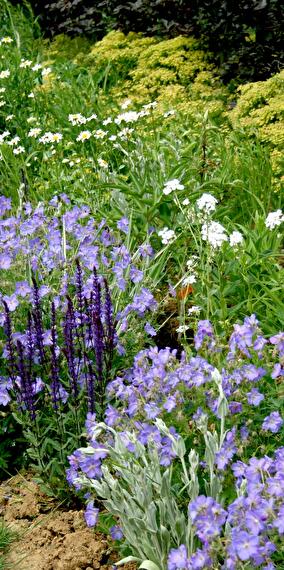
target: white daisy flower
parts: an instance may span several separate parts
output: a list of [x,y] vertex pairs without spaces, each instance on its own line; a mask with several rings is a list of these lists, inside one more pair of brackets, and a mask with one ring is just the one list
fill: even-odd
[[30,60],[26,60],[22,59],[19,65],[20,68],[26,68],[31,66],[32,65],[32,61]]
[[17,147],[13,149],[13,153],[16,155],[18,155],[24,152],[25,152],[25,150],[23,146],[18,146],[20,147]]
[[0,79],[4,79],[9,77],[10,75],[10,70],[6,69],[8,70],[4,70],[0,71]]
[[68,120],[71,122],[73,126],[78,125],[85,124],[87,120],[82,114],[78,113],[76,114],[69,114],[68,116]]
[[90,131],[86,130],[85,131],[81,131],[79,135],[77,136],[76,141],[80,142],[84,142],[89,139],[91,138],[92,134]]
[[99,158],[98,159],[98,163],[100,167],[104,169],[108,169],[108,162],[103,159]]
[[41,133],[41,129],[39,128],[31,128],[33,129],[29,129],[31,130],[29,131],[27,136],[30,137],[36,137]]

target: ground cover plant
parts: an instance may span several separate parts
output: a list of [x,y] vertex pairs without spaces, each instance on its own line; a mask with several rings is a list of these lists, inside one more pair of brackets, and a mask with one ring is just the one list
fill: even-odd
[[247,84],[232,95],[194,38],[176,37],[172,40],[111,31],[99,42],[61,35],[52,40],[42,40],[39,29],[20,8],[4,4],[0,42],[0,168],[2,188],[0,199],[0,341],[1,349],[0,374],[1,477],[23,465],[30,468],[46,492],[69,504],[77,498],[86,505],[86,523],[110,533],[124,559],[137,563],[147,570],[215,568],[281,568],[283,557],[283,365],[283,284],[281,135],[281,72],[264,82]]

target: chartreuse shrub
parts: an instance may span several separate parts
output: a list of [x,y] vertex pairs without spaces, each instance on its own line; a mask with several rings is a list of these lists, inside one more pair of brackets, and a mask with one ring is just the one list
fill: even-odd
[[230,118],[234,126],[240,126],[250,135],[254,135],[267,146],[270,152],[273,171],[275,188],[279,189],[283,183],[284,167],[283,155],[284,139],[284,70],[278,74],[265,81],[249,83],[239,88],[239,94],[236,107],[229,114]]
[[134,102],[146,103],[156,99],[168,107],[173,105],[194,112],[207,106],[211,110],[216,113],[221,112],[227,95],[226,89],[222,87],[215,68],[206,61],[205,54],[198,46],[196,40],[180,36],[173,39],[163,40],[154,37],[148,38],[142,35],[131,32],[127,35],[117,31],[112,31],[93,46],[88,54],[82,60],[81,53],[75,61],[82,63],[94,72],[102,75],[101,84],[106,90],[108,96],[118,101],[122,101],[126,97],[131,97]]

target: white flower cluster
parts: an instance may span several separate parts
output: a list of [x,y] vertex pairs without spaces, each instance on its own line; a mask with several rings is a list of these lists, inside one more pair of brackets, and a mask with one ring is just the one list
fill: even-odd
[[16,155],[23,154],[21,153],[25,152],[25,150],[23,146],[18,146],[20,147],[17,147],[13,149],[13,153]]
[[172,240],[176,238],[175,232],[172,230],[168,229],[168,227],[166,227],[164,228],[158,232],[158,234],[161,238],[161,240],[164,245],[168,245]]
[[97,158],[99,159],[97,161],[99,166],[104,169],[108,169],[108,162],[101,158]]
[[174,109],[173,109],[166,111],[163,115],[163,117],[167,118],[171,116],[175,115],[175,113],[176,113]]
[[190,327],[187,325],[180,325],[176,330],[177,333],[181,334],[186,332]]
[[32,67],[33,72],[34,71],[37,71],[42,69],[42,64],[38,63],[36,64]]
[[193,285],[191,284],[196,283],[196,277],[195,273],[192,273],[192,274],[185,276],[182,280],[182,284],[185,288],[188,285]]
[[105,137],[108,133],[108,131],[105,131],[101,129],[97,129],[97,130],[93,132],[95,138],[97,139],[101,139],[105,138]]
[[129,107],[130,104],[131,106],[132,100],[130,99],[126,99],[125,101],[121,103],[120,107],[124,110]]
[[195,268],[197,263],[198,257],[194,255],[193,255],[186,263],[188,270],[190,273],[184,277],[183,276],[182,282],[182,286],[186,287],[187,285],[191,285],[197,281],[197,274]]
[[231,235],[229,237],[229,242],[231,247],[235,247],[241,245],[243,242],[243,237],[241,233],[237,231],[233,231]]
[[68,117],[69,123],[70,121],[73,126],[84,124],[87,122],[86,116],[85,118],[81,113],[77,113],[75,114],[69,114]]
[[180,183],[181,182],[177,179],[174,179],[167,181],[164,186],[163,193],[166,195],[168,195],[174,191],[178,190],[182,190],[184,189],[184,185]]
[[208,193],[203,193],[201,197],[198,199],[196,203],[199,210],[206,213],[206,214],[210,214],[211,212],[215,211],[218,200],[212,195]]
[[221,247],[224,242],[229,240],[225,229],[219,222],[211,221],[203,224],[201,230],[201,235],[202,239],[206,241],[214,248]]
[[68,158],[64,158],[63,160],[62,158],[62,162],[63,164],[67,164],[71,167],[72,167],[76,164],[80,164],[81,160],[80,158],[77,158],[73,160],[69,160]]
[[17,145],[20,140],[20,137],[18,136],[16,136],[14,137],[8,141],[7,142],[7,143],[9,146],[13,146]]
[[118,135],[118,137],[122,139],[123,140],[127,140],[130,136],[134,130],[133,128],[124,127],[126,128],[122,129]]
[[156,107],[158,103],[156,102],[158,101],[154,101],[147,104],[144,104],[143,107],[143,109],[148,110]]
[[[224,227],[220,223],[211,220],[203,224],[201,230],[201,236],[203,240],[208,242],[213,248],[221,247],[224,242],[229,242],[230,246],[234,248],[239,246],[244,242],[243,237],[241,233],[237,231],[233,231],[231,235],[228,236]],[[209,216],[216,210],[216,206],[218,201],[214,196],[208,193],[203,193],[201,197],[197,200],[196,205],[199,211],[204,213]]]
[[279,209],[274,212],[269,213],[267,217],[266,216],[265,224],[268,229],[272,230],[276,227],[280,226],[281,224],[284,220],[284,214],[283,214],[281,209]]
[[52,71],[53,70],[49,67],[45,68],[43,68],[42,71],[42,75],[43,77],[49,75]]

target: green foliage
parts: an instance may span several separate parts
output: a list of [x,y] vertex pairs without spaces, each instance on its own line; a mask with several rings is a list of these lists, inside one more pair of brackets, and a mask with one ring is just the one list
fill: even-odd
[[3,407],[0,413],[0,480],[6,479],[10,475],[14,473],[21,467],[23,460],[23,454],[26,448],[26,443],[23,438],[21,429],[9,410],[5,412]]
[[265,81],[253,83],[249,83],[239,88],[239,94],[236,107],[228,114],[234,126],[241,126],[248,134],[256,136],[269,148],[271,154],[272,166],[275,179],[274,182],[276,189],[281,189],[281,180],[283,183],[283,170],[284,166],[282,152],[284,145],[284,70],[282,72]]
[[218,0],[201,0],[197,1],[179,0],[140,0],[136,2],[115,0],[101,0],[95,3],[91,0],[76,0],[48,2],[43,5],[39,0],[31,0],[31,4],[47,35],[54,35],[64,32],[72,35],[85,34],[98,40],[110,29],[119,29],[125,33],[134,32],[141,32],[146,35],[170,38],[182,35],[194,35],[200,42],[203,49],[212,53],[215,62],[226,80],[238,80],[263,79],[278,71],[283,63],[283,2],[279,0],[260,1],[250,0],[241,0],[237,2]]

